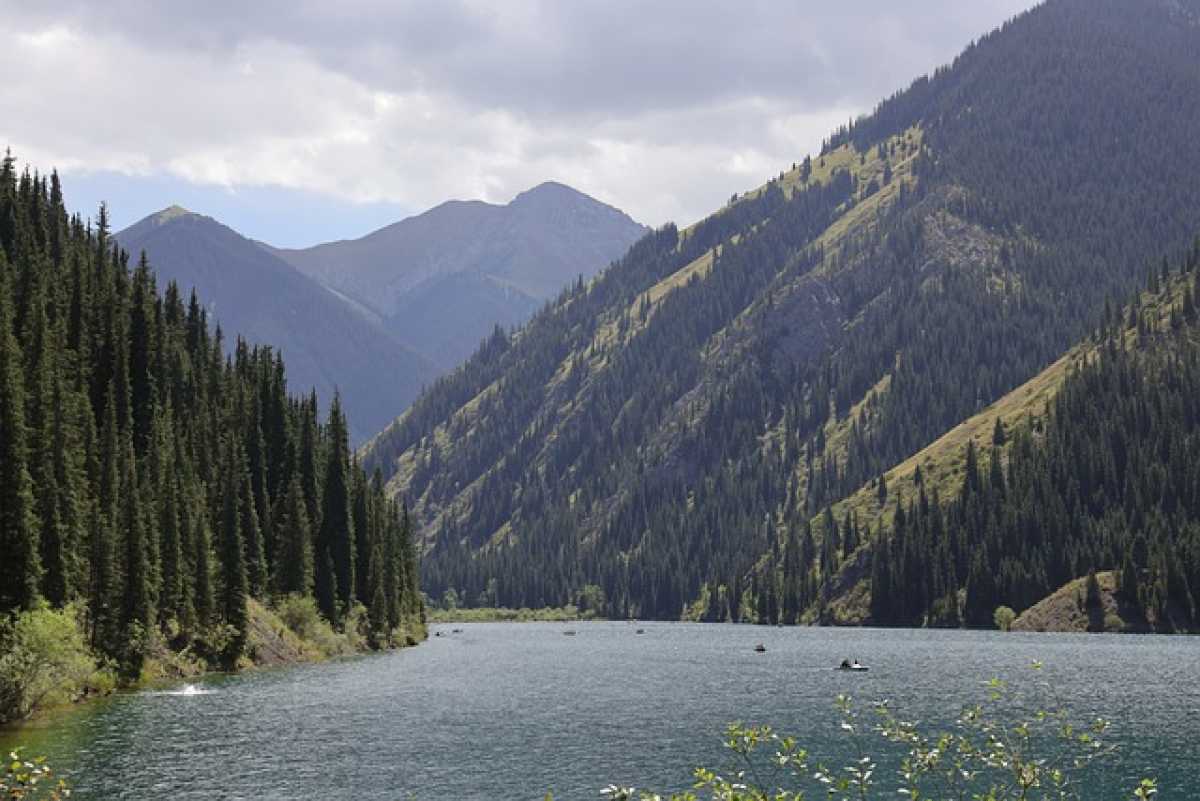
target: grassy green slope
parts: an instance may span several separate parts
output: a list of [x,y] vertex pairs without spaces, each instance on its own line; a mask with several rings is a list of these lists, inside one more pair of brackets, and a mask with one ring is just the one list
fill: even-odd
[[[968,444],[973,442],[979,454],[988,453],[993,446],[993,434],[998,419],[1008,431],[1021,424],[1039,432],[1047,409],[1072,372],[1098,357],[1099,349],[1091,339],[1079,343],[1043,371],[883,474],[887,489],[886,501],[881,505],[878,484],[872,481],[832,505],[837,520],[841,520],[848,512],[877,531],[891,527],[898,499],[906,503],[918,496],[917,469],[929,496],[936,492],[945,502],[957,495],[963,485]],[[829,621],[842,624],[861,624],[869,619],[870,583],[863,567],[875,543],[865,542],[856,557],[845,564],[841,574],[829,589]],[[1172,309],[1180,307],[1192,278],[1176,278],[1166,294],[1141,293],[1132,305],[1157,322],[1157,332],[1170,330]],[[1075,630],[1075,623],[1063,617],[1066,606],[1053,602],[1042,610],[1026,617],[1018,628],[1033,630]],[[1128,349],[1150,349],[1163,346],[1164,341],[1156,337],[1142,338],[1136,327],[1126,326],[1121,335]],[[1128,630],[1145,630],[1144,612],[1137,611],[1138,618],[1128,621]],[[1003,460],[1012,444],[1011,439],[997,450]],[[1082,578],[1053,595],[1070,594]],[[1131,319],[1129,307],[1120,312],[1123,320]],[[1131,606],[1122,607],[1122,616],[1129,619]],[[810,610],[809,619],[815,619],[815,612]]]

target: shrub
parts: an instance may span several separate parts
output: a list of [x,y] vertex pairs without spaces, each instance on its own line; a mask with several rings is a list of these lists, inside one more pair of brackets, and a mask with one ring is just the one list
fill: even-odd
[[329,625],[320,616],[315,600],[311,597],[294,594],[289,594],[278,600],[275,605],[275,611],[285,625],[301,638],[307,640],[313,638],[322,624]]
[[1014,610],[1007,606],[1002,605],[996,608],[993,618],[997,628],[1002,631],[1009,631],[1016,617]]
[[26,716],[38,707],[65,703],[87,694],[107,692],[113,688],[115,680],[111,671],[99,668],[88,646],[80,623],[82,611],[77,604],[56,610],[45,606],[11,616],[0,623],[0,720],[10,720]]
[[343,620],[343,629],[342,636],[346,641],[350,652],[357,652],[365,650],[368,640],[368,634],[370,630],[370,622],[366,607],[362,604],[356,602],[346,613]]
[[[346,655],[354,652],[358,637],[357,633],[351,636],[336,632],[330,624],[320,614],[316,602],[312,597],[290,594],[279,599],[275,605],[275,612],[287,627],[301,639],[315,647],[325,657]],[[347,631],[353,631],[358,622],[358,618],[353,611],[346,618]]]
[[[820,763],[792,737],[783,736],[768,726],[729,725],[724,742],[734,761],[725,773],[702,767],[694,771],[694,790],[669,796],[611,784],[600,793],[610,801],[697,801],[703,792],[714,801],[801,801],[806,798],[865,799],[905,797],[911,799],[952,798],[986,801],[1027,801],[1031,799],[1082,800],[1081,776],[1089,765],[1112,755],[1115,749],[1103,742],[1107,721],[1074,722],[1064,709],[1042,706],[1038,698],[1054,696],[1050,687],[1040,687],[1026,697],[1013,699],[1015,712],[1000,707],[1010,697],[1006,683],[993,679],[988,685],[988,703],[964,708],[948,731],[926,732],[922,724],[901,720],[886,702],[874,703],[870,717],[865,719],[847,695],[836,698],[842,736],[852,738],[858,758],[850,765],[829,767]],[[899,749],[900,766],[892,782],[877,775],[870,740],[872,735]],[[1148,800],[1158,793],[1153,779],[1143,779],[1131,792],[1132,798]]]

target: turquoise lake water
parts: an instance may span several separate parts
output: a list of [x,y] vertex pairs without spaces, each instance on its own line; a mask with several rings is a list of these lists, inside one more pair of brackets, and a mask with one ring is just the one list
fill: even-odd
[[[191,695],[172,690],[124,694],[53,716],[20,730],[0,732],[0,746],[20,741],[70,775],[78,799],[539,799],[549,790],[559,799],[595,799],[608,783],[683,790],[697,764],[726,765],[719,738],[726,722],[767,723],[800,737],[814,755],[835,766],[848,761],[852,745],[838,729],[833,698],[847,692],[863,703],[886,698],[907,718],[946,723],[961,706],[986,700],[983,682],[996,675],[1032,692],[1040,681],[1081,720],[1101,715],[1114,723],[1109,739],[1121,748],[1103,772],[1090,773],[1087,799],[1126,798],[1125,790],[1142,774],[1159,777],[1161,799],[1200,799],[1200,638],[1117,635],[1046,635],[956,631],[782,628],[726,625],[598,623],[462,624],[416,648],[352,660],[210,679],[197,683]],[[869,674],[849,674],[830,669],[847,656],[871,665]],[[892,764],[884,757],[877,775],[883,785],[893,785]],[[1037,659],[1045,666],[1035,674],[1028,666]]]

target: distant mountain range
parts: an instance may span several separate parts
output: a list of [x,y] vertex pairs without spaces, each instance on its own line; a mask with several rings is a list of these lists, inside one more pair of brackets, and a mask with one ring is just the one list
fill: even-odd
[[403,346],[353,308],[267,250],[215,220],[173,206],[139,222],[115,235],[121,246],[135,254],[145,250],[162,287],[174,280],[186,295],[194,287],[213,320],[221,325],[228,345],[238,334],[255,344],[270,345],[283,352],[293,392],[304,393],[315,387],[326,409],[335,389],[340,389],[355,442],[364,439],[414,399],[419,391],[438,374],[430,360]]
[[315,388],[326,406],[336,388],[341,392],[355,442],[361,442],[398,416],[427,384],[465,359],[496,326],[511,327],[525,322],[535,310],[581,276],[590,277],[624,252],[646,230],[621,212],[561,184],[546,183],[526,192],[503,207],[478,201],[452,201],[357,240],[331,243],[303,250],[281,250],[251,240],[215,220],[174,206],[146,218],[115,235],[121,245],[135,255],[144,249],[162,284],[174,280],[185,294],[194,286],[230,342],[235,335],[282,350],[294,392]]
[[400,221],[357,240],[335,242],[301,250],[272,250],[276,255],[369,312],[401,342],[429,358],[444,371],[453,368],[467,358],[497,323],[507,327],[525,322],[533,312],[579,276],[590,277],[623,253],[648,230],[620,211],[564,185],[550,181],[527,191],[504,206],[477,201],[449,201],[417,216]]

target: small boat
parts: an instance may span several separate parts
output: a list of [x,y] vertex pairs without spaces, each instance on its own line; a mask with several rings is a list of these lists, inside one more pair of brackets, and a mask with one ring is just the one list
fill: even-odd
[[567,630],[562,632],[565,636],[575,636],[577,632],[574,630]]
[[453,630],[452,628],[452,633],[457,634],[462,633],[463,629],[459,628],[454,628]]
[[834,670],[847,671],[863,672],[869,670],[869,667],[863,665],[856,661],[850,664],[843,663]]
[[766,648],[764,644],[760,643],[754,647],[755,652],[761,653],[766,652]]
[[645,633],[645,629],[640,628],[636,630],[636,634],[643,634]]

